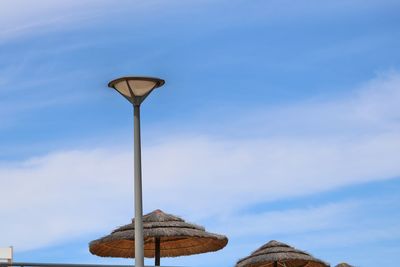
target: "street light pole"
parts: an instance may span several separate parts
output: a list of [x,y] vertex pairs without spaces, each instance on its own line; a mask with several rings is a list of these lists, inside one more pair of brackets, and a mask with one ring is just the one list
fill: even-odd
[[114,89],[130,102],[133,106],[134,112],[134,198],[135,216],[134,247],[135,267],[144,267],[144,248],[143,225],[143,215],[142,192],[142,179],[141,156],[140,118],[140,105],[145,99],[154,89],[162,86],[166,82],[163,80],[158,78],[148,77],[123,77],[114,80],[109,83],[108,86]]
[[143,222],[142,218],[143,216],[142,193],[142,179],[141,156],[141,148],[140,125],[140,105],[133,104],[134,110],[134,195],[135,217],[135,267],[144,267],[144,255]]

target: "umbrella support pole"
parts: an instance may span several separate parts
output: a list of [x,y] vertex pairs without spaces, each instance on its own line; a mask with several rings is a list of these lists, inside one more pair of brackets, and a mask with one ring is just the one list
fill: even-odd
[[155,266],[160,266],[160,238],[155,238]]

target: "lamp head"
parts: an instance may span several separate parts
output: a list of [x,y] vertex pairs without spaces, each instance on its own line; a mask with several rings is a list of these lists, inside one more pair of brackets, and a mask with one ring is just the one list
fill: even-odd
[[142,77],[133,76],[129,77],[123,77],[113,80],[109,82],[108,87],[115,89],[118,92],[134,105],[140,105],[143,100],[150,94],[153,89],[160,87],[164,85],[165,81],[161,79],[152,77]]

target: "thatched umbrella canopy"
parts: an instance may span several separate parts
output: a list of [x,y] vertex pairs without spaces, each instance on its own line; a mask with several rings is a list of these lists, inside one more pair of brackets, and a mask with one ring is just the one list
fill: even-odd
[[294,248],[286,244],[273,240],[272,240],[255,251],[249,256],[238,261],[235,267],[276,267],[280,266],[285,267],[330,267],[327,263],[315,258],[310,254],[300,250]]
[[353,267],[353,266],[346,263],[341,263],[335,266],[336,267]]
[[[204,227],[188,223],[176,216],[165,213],[160,210],[156,210],[143,216],[144,254],[144,256],[150,258],[154,257],[156,261],[155,265],[159,266],[160,262],[160,257],[173,257],[196,254],[220,250],[225,247],[228,241],[226,236],[206,232]],[[131,223],[118,228],[109,235],[93,241],[89,245],[89,249],[92,254],[104,257],[113,257],[134,258],[134,218]]]

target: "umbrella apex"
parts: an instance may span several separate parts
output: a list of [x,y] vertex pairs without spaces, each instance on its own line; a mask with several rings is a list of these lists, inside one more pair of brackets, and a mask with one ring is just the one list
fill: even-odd
[[341,263],[340,263],[334,267],[353,267],[353,266],[347,263],[343,262]]

